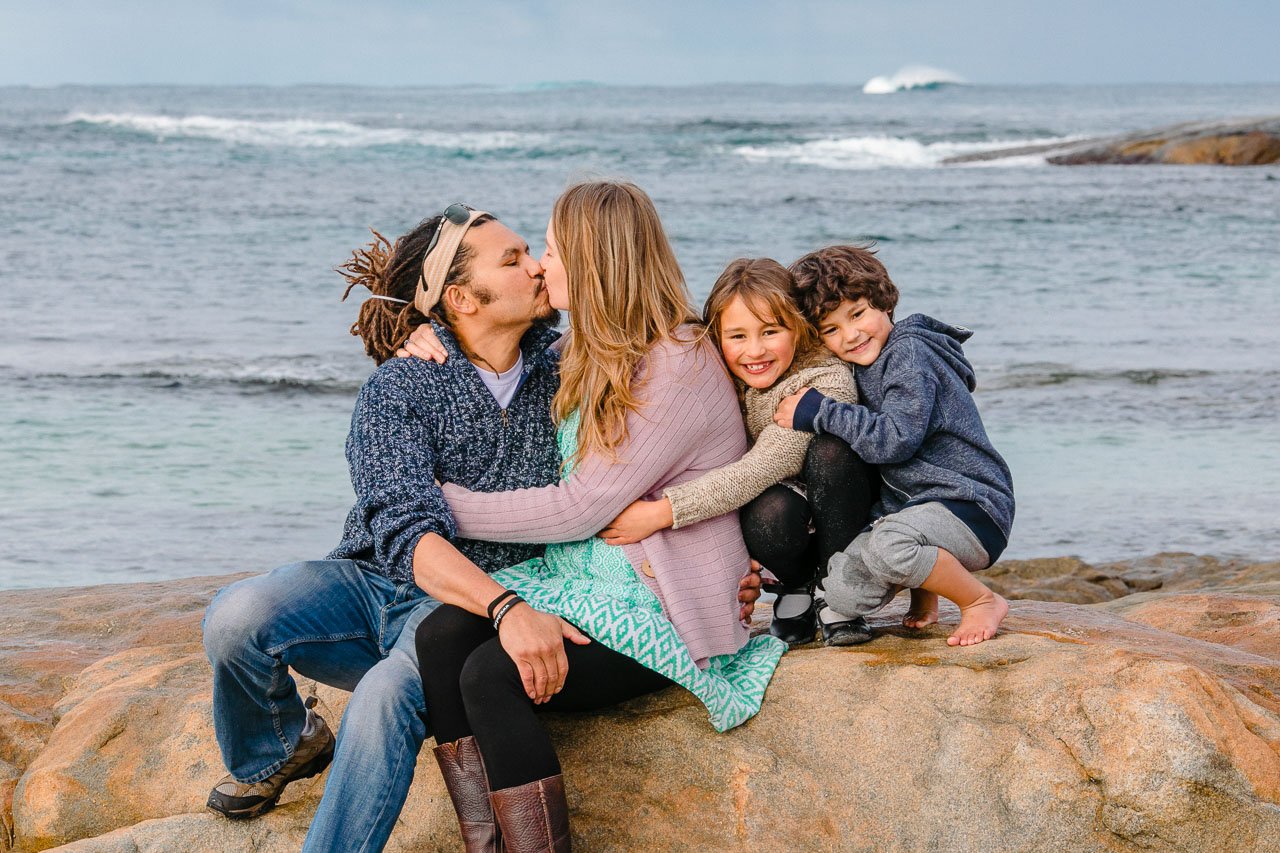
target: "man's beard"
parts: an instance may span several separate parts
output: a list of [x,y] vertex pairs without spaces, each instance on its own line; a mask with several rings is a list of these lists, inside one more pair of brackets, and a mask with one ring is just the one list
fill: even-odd
[[539,326],[553,328],[558,327],[561,322],[561,312],[553,307],[548,303],[546,308],[536,313],[533,319],[534,325]]

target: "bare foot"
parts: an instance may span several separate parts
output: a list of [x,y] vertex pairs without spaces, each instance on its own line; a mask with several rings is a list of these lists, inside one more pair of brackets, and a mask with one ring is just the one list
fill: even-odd
[[911,601],[909,609],[902,619],[902,623],[905,627],[913,629],[923,629],[938,622],[938,594],[917,588],[910,591]]
[[948,637],[947,642],[950,646],[967,646],[977,644],[996,636],[998,627],[1007,614],[1009,609],[1006,600],[988,589],[986,592],[967,606],[961,608],[961,621],[954,633]]

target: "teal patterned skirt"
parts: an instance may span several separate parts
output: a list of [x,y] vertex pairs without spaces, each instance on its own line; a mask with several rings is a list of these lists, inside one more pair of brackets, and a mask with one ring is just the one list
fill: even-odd
[[[770,635],[752,637],[737,653],[712,657],[706,670],[700,670],[670,621],[664,616],[658,597],[637,576],[621,547],[607,545],[597,537],[582,541],[547,545],[544,556],[494,573],[493,579],[518,593],[535,609],[555,614],[574,624],[591,638],[661,674],[693,693],[706,707],[714,729],[725,732],[758,713],[767,686],[787,645]],[[563,422],[557,435],[562,456],[568,459],[576,449],[578,418],[576,412]]]

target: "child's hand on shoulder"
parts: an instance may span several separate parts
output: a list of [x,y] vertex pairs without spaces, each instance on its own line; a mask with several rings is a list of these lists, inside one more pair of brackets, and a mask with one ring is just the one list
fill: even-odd
[[773,417],[774,423],[785,429],[793,429],[795,411],[801,399],[810,389],[806,387],[802,387],[796,392],[784,398],[780,403]]

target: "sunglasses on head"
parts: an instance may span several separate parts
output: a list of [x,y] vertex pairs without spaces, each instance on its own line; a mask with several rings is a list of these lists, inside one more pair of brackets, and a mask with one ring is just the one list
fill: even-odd
[[432,251],[438,243],[445,219],[456,225],[465,225],[474,209],[464,203],[455,203],[450,205],[445,209],[424,253],[424,257]]

